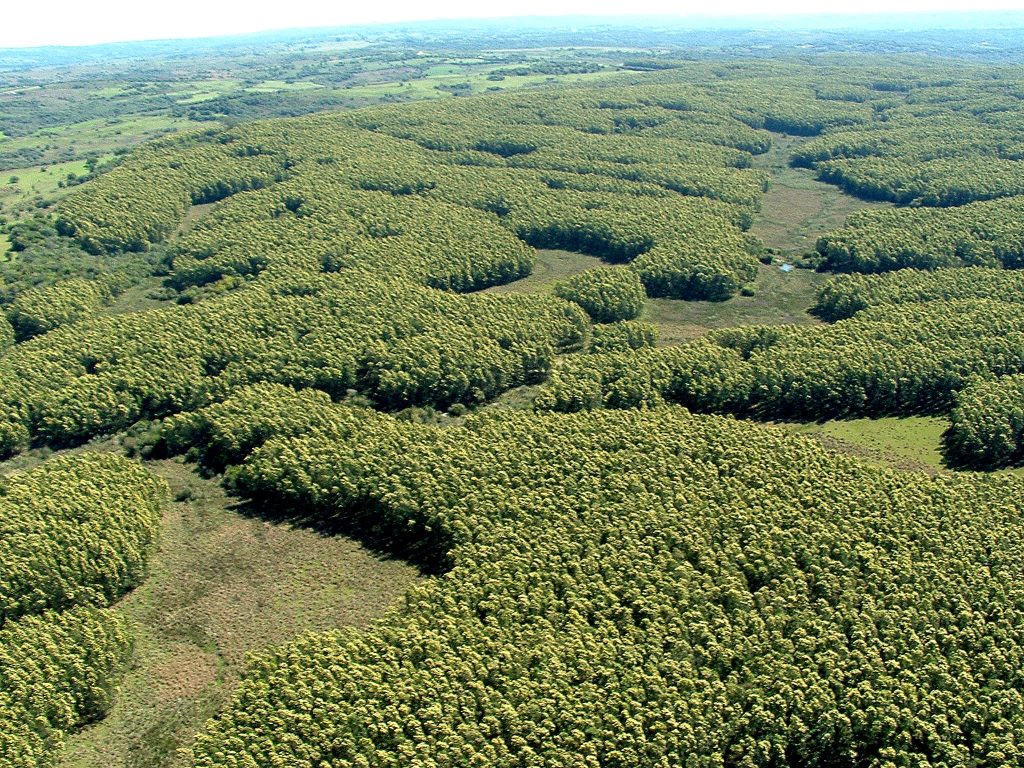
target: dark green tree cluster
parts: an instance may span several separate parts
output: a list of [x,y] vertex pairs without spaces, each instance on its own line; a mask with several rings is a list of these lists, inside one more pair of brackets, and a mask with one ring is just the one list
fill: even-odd
[[733,329],[678,347],[575,357],[556,368],[535,402],[538,408],[567,411],[601,408],[651,407],[669,401],[702,411],[727,412],[774,418],[814,419],[858,416],[948,412],[956,394],[976,374],[1006,375],[1024,372],[1024,314],[1019,303],[974,299],[882,305],[862,310],[849,319],[824,327],[778,326]]
[[823,268],[838,272],[881,272],[906,268],[930,269],[966,266],[1003,267],[1013,269],[1024,267],[1024,197],[1010,197],[998,200],[978,202],[947,209],[924,208],[868,210],[851,214],[843,228],[827,233],[818,240],[817,251],[824,257]]
[[657,339],[657,327],[652,323],[635,320],[629,320],[611,323],[594,325],[587,346],[587,352],[594,354],[606,352],[621,351],[651,347],[655,346]]
[[19,342],[44,333],[59,326],[69,324],[95,313],[111,302],[113,295],[104,282],[79,278],[72,278],[43,287],[33,288],[21,292],[7,309],[7,315]]
[[66,733],[102,715],[110,703],[117,679],[126,662],[133,643],[125,620],[107,607],[141,580],[159,525],[161,507],[167,496],[166,484],[150,475],[140,465],[113,454],[83,454],[62,456],[7,480],[0,498],[0,755],[0,766],[7,768],[42,768],[54,765]]
[[585,312],[567,301],[547,296],[456,295],[396,279],[349,273],[311,273],[292,271],[200,303],[136,313],[93,317],[58,329],[14,348],[0,359],[2,448],[8,453],[26,447],[32,437],[61,446],[124,428],[142,418],[153,418],[189,410],[223,399],[236,386],[263,381],[320,388],[339,398],[354,387],[387,408],[481,402],[515,386],[543,379],[558,352],[582,347],[589,325]]
[[644,287],[635,273],[631,271],[612,267],[605,267],[588,270],[558,283],[554,289],[555,294],[582,307],[595,323],[613,323],[619,321],[637,319],[643,308],[645,297]]
[[237,489],[391,532],[396,541],[441,535],[448,573],[410,592],[398,610],[370,632],[339,631],[309,636],[266,655],[254,665],[229,706],[194,745],[194,765],[204,768],[262,765],[447,766],[775,766],[1016,765],[1023,759],[1024,695],[1017,655],[1024,632],[1019,596],[1022,486],[1016,477],[992,482],[881,471],[764,426],[666,409],[562,416],[501,413],[424,436],[416,425],[369,423],[366,432],[339,439],[321,434],[270,440],[232,474]]
[[370,278],[401,277],[441,289],[466,292],[508,282],[527,275],[533,269],[534,251],[502,226],[489,213],[419,197],[357,191],[339,186],[336,174],[318,168],[318,173],[231,201],[207,217],[177,244],[171,283],[180,289],[212,283],[224,278],[253,277],[270,268],[273,273],[302,271],[363,274]]
[[951,410],[951,426],[946,438],[947,458],[954,464],[982,469],[989,469],[1017,465],[1024,461],[1024,374],[993,379],[980,379],[973,381],[957,395],[955,407]]
[[845,319],[868,307],[942,300],[965,300],[990,299],[1004,303],[1024,303],[1024,272],[976,267],[961,269],[943,269],[932,271],[905,269],[879,275],[841,275],[829,280],[818,290],[814,313],[830,322]]

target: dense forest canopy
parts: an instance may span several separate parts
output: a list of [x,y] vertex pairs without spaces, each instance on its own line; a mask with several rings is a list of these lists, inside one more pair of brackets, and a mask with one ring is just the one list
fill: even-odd
[[[8,227],[14,258],[0,265],[0,449],[16,469],[0,488],[0,766],[60,766],[61,743],[108,710],[132,652],[133,629],[117,602],[143,582],[171,502],[153,459],[182,456],[265,517],[301,514],[303,525],[352,536],[419,566],[427,576],[372,627],[306,634],[256,657],[229,703],[177,757],[199,768],[274,766],[538,766],[871,768],[1024,765],[1022,477],[1009,473],[899,471],[838,453],[763,422],[929,414],[950,421],[945,445],[949,466],[991,469],[1024,462],[1024,142],[1024,83],[1015,67],[938,59],[841,55],[799,58],[637,57],[613,72],[585,66],[586,82],[551,82],[512,90],[198,128],[145,143],[41,213]],[[852,215],[804,254],[765,248],[756,228],[780,155],[805,184],[827,183],[879,204]],[[663,347],[650,306],[728,307],[752,298],[779,264],[815,274],[813,317],[802,325],[737,324]],[[539,250],[567,253],[585,265],[533,291],[504,291],[534,278]],[[79,446],[127,447],[147,463]]]

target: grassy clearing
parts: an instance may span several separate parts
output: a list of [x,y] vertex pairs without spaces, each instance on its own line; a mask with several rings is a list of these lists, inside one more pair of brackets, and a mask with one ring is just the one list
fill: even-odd
[[899,468],[924,470],[932,473],[943,471],[942,437],[948,426],[948,420],[942,417],[915,416],[869,419],[837,420],[818,423],[789,423],[780,425],[789,431],[814,437],[829,447]]
[[126,137],[154,134],[170,129],[177,129],[187,125],[195,125],[191,121],[167,116],[141,115],[130,117],[93,120],[42,129],[29,136],[6,140],[0,145],[0,149],[11,150],[30,148],[42,148],[57,139],[66,144],[76,143],[80,149],[85,148],[93,149],[122,146]]
[[442,64],[429,67],[425,72],[425,77],[431,78],[441,76],[456,75],[464,71],[462,67],[451,64]]
[[[777,265],[762,265],[754,284],[755,296],[737,296],[725,302],[701,302],[651,298],[646,301],[643,318],[658,326],[660,345],[671,345],[691,340],[717,328],[765,324],[814,324],[820,322],[806,312],[814,303],[816,289],[828,276],[805,270],[797,270],[787,273],[781,271]],[[499,294],[520,293],[550,293],[557,282],[584,271],[609,264],[596,257],[568,251],[539,249],[537,255],[534,270],[529,276],[507,284],[490,288],[486,292]]]
[[[946,466],[943,450],[943,437],[950,424],[945,417],[915,416],[911,417],[888,417],[873,419],[840,420],[817,423],[786,423],[779,425],[789,431],[814,437],[827,447],[899,469],[922,470],[933,474],[952,471]],[[1024,466],[981,473],[986,474],[1010,474],[1024,477]]]
[[579,253],[561,250],[538,249],[536,253],[536,259],[533,271],[530,275],[514,282],[486,289],[486,292],[499,294],[520,293],[550,293],[557,282],[571,276],[599,266],[608,266],[607,263],[596,257]]
[[[290,641],[304,632],[347,626],[364,627],[388,610],[421,575],[405,562],[379,556],[350,539],[262,518],[258,510],[244,509],[223,491],[217,479],[202,478],[179,458],[145,462],[148,469],[168,480],[174,500],[164,511],[159,544],[152,557],[147,580],[115,606],[133,623],[136,640],[130,667],[122,681],[112,709],[104,719],[72,735],[56,764],[61,768],[177,768],[188,764],[179,750],[187,748],[202,725],[226,704],[247,662],[247,655]],[[33,449],[0,463],[0,478],[38,466],[54,453],[46,449]],[[122,437],[105,437],[65,452],[122,450]]]
[[267,80],[245,89],[250,92],[261,93],[273,93],[283,91],[289,91],[308,90],[322,88],[322,85],[314,82],[306,81],[299,81]]
[[0,233],[0,261],[7,261],[11,253],[11,243],[7,233]]
[[532,410],[535,399],[540,389],[540,385],[523,385],[505,392],[483,407],[490,410]]
[[175,237],[179,237],[186,233],[200,220],[210,212],[216,203],[205,203],[207,204],[192,205],[179,225],[175,233]]
[[136,626],[137,642],[132,664],[109,716],[70,738],[60,764],[65,768],[164,768],[186,764],[178,750],[189,745],[195,733],[227,700],[250,653],[285,642],[304,632],[343,626],[364,626],[384,612],[418,577],[417,571],[405,563],[379,558],[351,540],[271,523],[239,512],[215,481],[202,479],[177,460],[148,462],[149,468],[168,480],[177,500],[165,512],[160,544],[146,581],[118,605]]
[[69,173],[84,177],[88,172],[84,161],[72,161],[52,165],[13,169],[0,173],[0,212],[11,214],[12,209],[33,201],[44,201],[48,203],[66,195],[71,188],[59,186],[67,179]]
[[770,188],[763,196],[761,210],[751,229],[767,246],[791,255],[799,255],[814,249],[818,237],[824,232],[842,226],[849,214],[865,208],[879,207],[885,204],[863,201],[846,194],[836,187],[816,180],[812,170],[789,167],[788,162],[792,152],[807,140],[778,135],[773,135],[773,147],[768,153],[754,158],[754,166],[771,172]]
[[643,317],[658,327],[660,345],[674,345],[700,337],[712,329],[750,325],[815,324],[820,322],[806,312],[815,302],[816,289],[828,277],[809,270],[798,269],[787,273],[780,270],[779,265],[761,265],[753,285],[754,296],[736,296],[724,302],[684,301],[665,299],[647,299]]
[[183,105],[195,104],[200,103],[218,98],[222,94],[214,91],[207,91],[205,92],[198,92],[187,97],[178,99],[175,103]]
[[208,93],[212,92],[220,94],[228,93],[242,87],[242,80],[230,78],[212,78],[200,80],[176,82],[175,89],[167,94],[173,97],[185,98],[200,93]]
[[163,277],[153,277],[142,281],[130,287],[116,297],[111,305],[103,308],[100,313],[112,315],[146,311],[152,309],[170,306],[168,301],[150,298],[149,294],[153,291],[161,288],[163,284]]

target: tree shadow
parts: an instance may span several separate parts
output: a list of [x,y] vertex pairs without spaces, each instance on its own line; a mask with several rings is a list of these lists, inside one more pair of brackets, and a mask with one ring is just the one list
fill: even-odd
[[298,506],[293,502],[271,497],[247,498],[234,496],[238,500],[228,508],[250,518],[257,519],[273,525],[285,525],[312,531],[324,537],[343,536],[357,541],[378,558],[384,560],[400,559],[416,567],[422,575],[431,576],[444,575],[454,564],[450,555],[453,543],[446,532],[435,530],[411,520],[398,520],[388,508],[371,500],[357,504],[331,509]]

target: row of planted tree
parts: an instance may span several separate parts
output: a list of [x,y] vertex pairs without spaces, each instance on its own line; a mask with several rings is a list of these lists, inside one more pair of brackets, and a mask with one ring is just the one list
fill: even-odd
[[[162,417],[161,444],[226,474],[238,494],[306,508],[438,573],[373,631],[309,636],[258,661],[231,706],[195,744],[196,766],[310,765],[789,766],[1014,765],[1024,761],[1020,528],[1021,481],[968,475],[933,479],[872,469],[766,427],[680,409],[780,419],[952,411],[949,451],[961,463],[984,467],[1021,461],[1024,322],[1020,235],[1020,86],[1007,73],[937,64],[915,68],[706,62],[662,72],[613,78],[593,88],[538,91],[250,124],[149,144],[108,175],[73,192],[59,210],[60,260],[41,255],[57,235],[23,226],[15,236],[25,260],[4,267],[6,322],[0,320],[0,451],[65,445]],[[130,648],[130,631],[107,607],[142,579],[166,489],[137,465],[108,455],[64,456],[6,481],[0,500],[0,766],[48,765],[67,731],[103,712]],[[691,344],[657,350],[654,327],[639,318],[645,295],[724,300],[752,278],[761,246],[747,233],[766,181],[751,157],[771,147],[771,130],[813,136],[793,160],[857,193],[915,207],[860,213],[818,245],[827,268],[852,273],[824,285],[815,311],[830,325],[723,330]],[[420,404],[482,403],[520,384],[539,384],[538,413],[484,415],[442,431],[379,413]],[[563,281],[543,297],[475,293],[531,273],[534,247],[578,249],[615,263]],[[113,316],[101,312],[128,283],[158,263],[188,304]],[[218,203],[187,231],[181,226],[191,206]],[[379,410],[336,404],[359,391]]]

